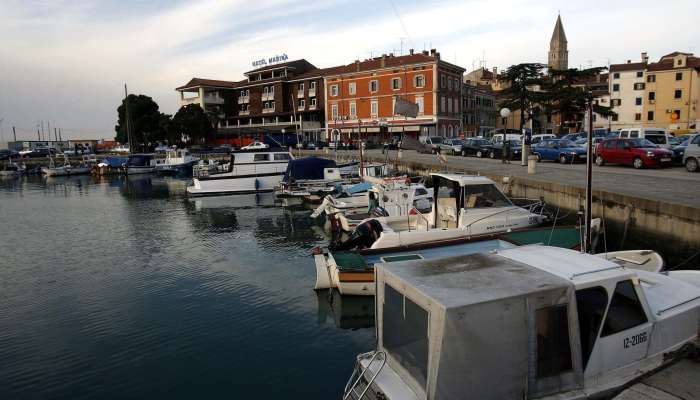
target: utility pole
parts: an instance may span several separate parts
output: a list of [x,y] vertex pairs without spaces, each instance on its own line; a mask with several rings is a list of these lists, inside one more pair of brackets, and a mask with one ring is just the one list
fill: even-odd
[[593,101],[591,92],[589,99],[588,120],[587,145],[586,174],[587,183],[586,184],[586,195],[585,218],[585,239],[583,245],[583,251],[586,253],[592,253],[593,249],[591,249],[592,241],[592,231],[591,227],[592,215],[592,174],[593,152],[593,133],[592,110]]

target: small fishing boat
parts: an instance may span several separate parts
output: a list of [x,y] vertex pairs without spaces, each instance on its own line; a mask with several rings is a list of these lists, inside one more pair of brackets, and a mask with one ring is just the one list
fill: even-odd
[[595,255],[631,269],[637,269],[652,272],[659,272],[663,269],[665,264],[663,258],[659,253],[652,250],[627,250],[623,251],[620,251],[601,253]]
[[162,175],[192,175],[193,171],[193,166],[199,162],[199,158],[192,156],[187,149],[178,149],[176,150],[168,150],[166,153],[165,158],[156,158],[155,172]]
[[376,249],[400,246],[409,246],[429,242],[472,237],[479,235],[513,231],[538,226],[546,219],[542,201],[535,201],[524,207],[514,205],[496,186],[494,182],[487,177],[431,173],[433,188],[433,205],[429,213],[423,214],[414,208],[408,217],[403,216],[371,218],[358,225],[348,240],[333,245],[337,249],[368,248]]
[[0,165],[0,178],[16,178],[22,175],[23,171],[23,167],[20,166],[14,162],[4,163],[4,164]]
[[298,198],[302,199],[311,196],[323,196],[337,192],[341,189],[343,184],[348,184],[350,181],[342,177],[335,161],[316,157],[309,157],[290,161],[282,179],[274,190],[276,197],[284,199]]
[[683,280],[684,274],[664,274],[630,269],[596,256],[549,246],[525,246],[505,250],[432,260],[385,262],[376,266],[376,351],[358,355],[354,370],[344,389],[343,399],[432,400],[473,399],[581,399],[608,396],[631,382],[683,356],[696,340],[700,313],[700,288],[695,283]]
[[61,167],[56,165],[53,157],[49,156],[49,166],[41,168],[41,173],[48,177],[63,176],[90,174],[90,168],[85,158],[83,160],[80,164],[74,165],[71,164],[67,155],[64,154],[64,163]]
[[127,175],[131,175],[153,173],[155,169],[157,163],[154,154],[130,154],[127,161],[125,167]]
[[[191,185],[187,187],[187,194],[191,196],[205,196],[235,194],[244,194],[272,192],[282,179],[289,162],[295,158],[288,150],[270,148],[265,149],[233,151],[230,155],[230,162],[226,165],[217,166],[212,162],[197,169]],[[213,169],[217,171],[212,173]]]

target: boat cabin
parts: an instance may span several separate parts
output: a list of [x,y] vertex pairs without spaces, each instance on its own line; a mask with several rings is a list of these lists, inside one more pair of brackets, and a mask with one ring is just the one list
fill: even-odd
[[700,305],[700,288],[662,274],[629,270],[601,258],[560,248],[541,246],[525,246],[485,253],[439,259],[376,263],[378,352],[358,356],[358,366],[346,389],[347,398],[355,398],[366,389],[377,398],[395,399],[463,399],[465,393],[476,399],[584,398],[613,390],[667,362],[667,356],[696,337]]

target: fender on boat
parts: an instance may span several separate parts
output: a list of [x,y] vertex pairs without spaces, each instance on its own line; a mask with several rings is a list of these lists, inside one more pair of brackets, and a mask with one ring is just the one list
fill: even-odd
[[314,254],[314,261],[316,269],[316,281],[314,289],[316,290],[329,289],[332,287],[331,284],[330,272],[328,266],[327,257],[323,254]]

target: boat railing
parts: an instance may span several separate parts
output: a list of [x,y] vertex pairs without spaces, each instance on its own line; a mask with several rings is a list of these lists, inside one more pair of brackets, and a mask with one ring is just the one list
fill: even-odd
[[[356,388],[364,376],[366,371],[368,371],[376,359],[381,363],[376,371],[368,381],[365,387],[355,400],[361,400],[369,389],[374,381],[382,370],[386,363],[386,353],[383,351],[375,351],[373,352],[365,353],[358,355],[355,368],[344,389],[343,400],[349,399],[352,394],[357,395]],[[369,356],[371,358],[364,369],[362,369],[361,361]],[[377,359],[377,356],[380,356],[381,360]],[[356,373],[361,370],[359,374]]]
[[[417,208],[413,207],[412,211],[415,211],[416,215],[425,221],[426,225],[426,231],[429,231],[430,229],[429,225],[429,221],[425,216],[424,214],[420,212]],[[408,227],[409,232],[410,230],[410,222],[409,220]],[[418,226],[418,225],[416,222],[416,230]],[[411,212],[407,213],[410,217],[410,213]]]
[[518,206],[534,214],[542,215],[545,210],[545,202],[540,199],[518,198],[511,198],[511,201],[518,202],[518,203],[522,202],[522,205],[518,204]]

